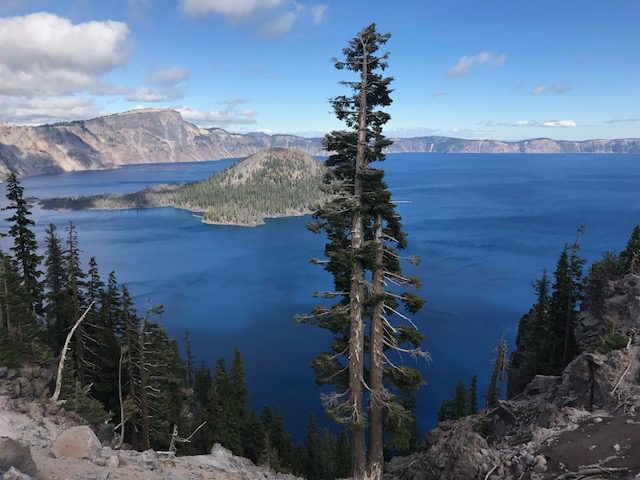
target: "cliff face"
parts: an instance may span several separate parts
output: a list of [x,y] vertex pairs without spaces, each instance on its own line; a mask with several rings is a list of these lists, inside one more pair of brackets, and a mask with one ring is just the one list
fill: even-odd
[[640,153],[640,139],[597,140],[575,141],[567,141],[547,139],[535,139],[512,142],[507,142],[495,140],[469,140],[454,138],[433,136],[429,137],[403,138],[394,140],[394,144],[388,149],[389,153],[410,152],[455,153],[599,153]]
[[[111,168],[126,164],[192,161],[245,157],[265,148],[277,147],[298,148],[312,155],[324,155],[321,138],[305,138],[292,135],[236,134],[217,128],[203,129],[183,120],[179,112],[165,109],[146,109],[131,111],[84,121],[79,121],[32,127],[0,124],[0,176],[13,171],[21,175],[30,175],[68,171]],[[640,153],[640,139],[604,140],[590,140],[582,142],[557,141],[548,139],[539,139],[516,142],[506,142],[491,140],[468,140],[444,137],[396,138],[388,153],[415,152],[454,153]]]
[[270,147],[298,147],[314,155],[322,154],[321,140],[283,135],[235,134],[219,129],[203,129],[184,121],[178,112],[170,110],[148,109],[133,111],[90,120],[32,127],[0,125],[0,173],[5,174],[11,171],[24,175],[93,169],[114,168],[121,165],[141,163],[154,163],[211,160],[249,156],[259,150]]

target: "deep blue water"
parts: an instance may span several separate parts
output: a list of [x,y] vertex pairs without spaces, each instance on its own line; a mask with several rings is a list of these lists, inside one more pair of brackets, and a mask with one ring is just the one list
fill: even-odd
[[[425,345],[434,359],[431,364],[420,363],[428,384],[418,394],[421,428],[433,426],[436,409],[458,381],[478,373],[482,389],[486,386],[495,345],[503,333],[513,345],[520,316],[527,311],[533,300],[530,284],[547,266],[551,271],[564,242],[572,242],[579,224],[587,225],[582,252],[592,260],[608,249],[622,250],[634,225],[640,222],[640,156],[588,155],[484,155],[390,154],[384,166],[395,199],[411,201],[398,205],[411,241],[408,251],[422,256],[422,263],[414,271],[424,282],[422,293],[429,302],[416,321],[427,336]],[[210,365],[221,356],[229,359],[234,348],[239,345],[245,359],[252,406],[260,410],[265,403],[283,409],[289,429],[300,439],[309,411],[322,415],[310,365],[312,356],[328,345],[328,337],[316,328],[293,324],[292,315],[311,309],[313,290],[329,288],[331,279],[320,268],[309,264],[309,258],[322,255],[323,238],[305,230],[306,218],[276,218],[257,228],[203,225],[188,212],[166,209],[97,212],[45,212],[36,207],[34,213],[40,238],[50,221],[62,228],[71,219],[77,226],[82,250],[96,257],[104,275],[115,269],[120,281],[128,284],[141,309],[148,300],[166,305],[165,324],[172,335],[181,337],[186,328],[192,331],[195,354]],[[23,182],[27,195],[39,197],[133,191],[158,182],[197,180],[233,162],[232,161],[130,166],[118,170],[71,173],[27,178]]]

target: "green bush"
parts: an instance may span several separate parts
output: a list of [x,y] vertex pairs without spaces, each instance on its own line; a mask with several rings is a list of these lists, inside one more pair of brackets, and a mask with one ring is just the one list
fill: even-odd
[[599,353],[606,354],[612,351],[621,349],[625,348],[629,341],[629,337],[620,333],[613,331],[608,334],[592,344],[590,350],[590,351]]

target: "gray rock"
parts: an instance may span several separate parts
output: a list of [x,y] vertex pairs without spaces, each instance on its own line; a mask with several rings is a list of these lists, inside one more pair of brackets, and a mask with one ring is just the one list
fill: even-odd
[[3,480],[30,480],[33,478],[32,477],[28,475],[23,473],[14,467],[12,467],[3,475]]
[[141,459],[144,464],[146,468],[153,470],[157,469],[159,466],[158,457],[155,451],[151,449],[144,451],[141,455]]
[[556,391],[562,380],[562,376],[554,376],[536,375],[532,381],[526,386],[526,393],[529,395],[554,395]]
[[118,468],[120,464],[120,460],[118,456],[117,455],[113,455],[108,458],[106,462],[106,466],[111,469],[116,469]]
[[6,437],[0,437],[0,471],[6,471],[13,467],[24,473],[34,476],[38,474],[36,466],[31,455],[30,447],[23,444],[13,439]]
[[55,457],[59,458],[64,457],[93,459],[99,456],[102,447],[99,441],[91,429],[86,426],[76,426],[68,429],[62,432],[55,441],[51,450]]

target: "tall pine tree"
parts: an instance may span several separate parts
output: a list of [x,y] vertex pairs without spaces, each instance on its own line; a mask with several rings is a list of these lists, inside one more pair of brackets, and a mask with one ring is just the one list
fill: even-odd
[[[404,276],[401,272],[399,262],[401,258],[396,249],[406,247],[406,240],[385,183],[383,170],[369,167],[372,162],[384,160],[383,150],[392,143],[382,135],[382,129],[390,115],[379,109],[391,103],[389,85],[392,79],[381,74],[387,67],[387,54],[378,51],[389,40],[389,35],[378,33],[373,23],[364,29],[343,49],[344,59],[335,61],[336,68],[356,73],[358,80],[341,82],[351,90],[351,94],[336,97],[332,103],[337,118],[345,122],[348,130],[331,132],[325,139],[325,148],[332,153],[326,163],[330,170],[325,180],[326,188],[333,198],[314,213],[315,222],[309,226],[312,231],[324,231],[328,241],[325,248],[326,260],[314,260],[333,275],[335,291],[317,293],[324,298],[341,298],[335,306],[316,306],[311,317],[301,317],[331,331],[334,337],[331,351],[320,354],[313,362],[317,383],[334,384],[342,391],[323,396],[323,402],[329,414],[339,422],[347,426],[351,433],[351,475],[355,478],[381,478],[383,463],[383,435],[385,423],[399,425],[405,418],[407,427],[411,425],[411,415],[394,394],[393,389],[417,388],[423,381],[416,370],[396,366],[384,351],[395,350],[415,356],[425,356],[419,347],[422,337],[408,317],[401,312],[401,304],[409,313],[415,313],[425,302],[414,294],[384,291],[385,282],[399,287],[420,286],[416,279]],[[393,315],[399,315],[407,325],[394,326],[389,319]],[[369,430],[369,459],[367,463],[365,435],[368,420]],[[369,341],[365,341],[365,323],[370,318]],[[363,390],[367,384],[369,405],[365,407]]]
[[25,301],[30,310],[38,314],[42,313],[42,289],[39,279],[42,273],[39,269],[41,258],[37,253],[37,243],[35,233],[30,229],[35,225],[31,217],[30,206],[24,198],[24,190],[13,172],[7,179],[7,198],[9,202],[5,209],[14,212],[11,216],[5,219],[10,225],[8,234],[13,240],[12,250],[19,270],[22,285],[26,296]]

